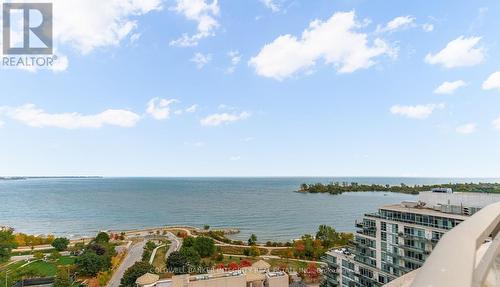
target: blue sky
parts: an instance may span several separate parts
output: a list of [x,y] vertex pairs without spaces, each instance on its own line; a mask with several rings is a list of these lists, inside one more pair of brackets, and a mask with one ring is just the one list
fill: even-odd
[[358,0],[354,1],[258,0],[234,1],[193,0],[151,1],[128,0],[104,1],[65,0],[54,2],[54,35],[59,62],[54,70],[0,69],[0,175],[199,176],[415,176],[500,177],[500,76],[500,49],[498,38],[500,3],[493,1],[403,1]]

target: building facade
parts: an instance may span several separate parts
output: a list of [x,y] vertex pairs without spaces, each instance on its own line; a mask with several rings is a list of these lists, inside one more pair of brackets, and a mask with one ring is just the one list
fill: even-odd
[[500,201],[500,195],[494,194],[472,193],[454,193],[450,190],[439,190],[420,193],[418,202],[403,202],[399,204],[380,207],[378,212],[365,214],[362,220],[355,223],[357,230],[351,247],[327,252],[323,260],[329,265],[324,271],[324,286],[336,286],[351,287],[364,286],[368,287],[381,286],[411,271],[421,267],[444,233],[450,230],[486,205]]

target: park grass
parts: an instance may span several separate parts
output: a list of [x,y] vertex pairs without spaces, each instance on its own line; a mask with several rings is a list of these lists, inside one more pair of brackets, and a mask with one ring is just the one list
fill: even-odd
[[12,256],[16,256],[27,255],[34,254],[36,252],[41,252],[45,254],[50,253],[56,249],[54,248],[48,248],[46,249],[42,249],[33,251],[29,250],[25,251],[20,251],[12,252]]
[[[240,247],[232,246],[218,246],[219,250],[224,254],[240,255],[244,255],[244,250],[249,248],[251,247],[245,246]],[[266,255],[268,251],[264,248],[259,248],[260,254],[262,255]]]
[[61,256],[57,261],[53,262],[46,262],[41,260],[35,261],[25,266],[22,266],[29,262],[25,260],[16,262],[3,267],[0,271],[0,277],[4,279],[7,271],[8,273],[8,286],[12,285],[15,281],[20,280],[17,275],[26,272],[33,274],[35,274],[40,277],[52,277],[56,275],[58,265],[59,266],[67,266],[72,265],[76,262],[76,258],[72,256]]
[[286,257],[288,254],[289,249],[274,249],[271,251],[271,255],[283,257]]
[[156,269],[160,269],[160,270],[165,268],[165,256],[167,251],[169,247],[169,245],[165,245],[167,246],[161,247],[157,250],[154,260],[153,258],[153,265]]

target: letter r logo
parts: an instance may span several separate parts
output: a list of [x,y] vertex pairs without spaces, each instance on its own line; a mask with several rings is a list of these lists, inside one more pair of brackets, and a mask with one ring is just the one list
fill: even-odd
[[[3,54],[53,54],[53,30],[52,3],[3,3]],[[22,12],[22,47],[12,47],[11,34],[11,13],[13,10]],[[29,43],[33,36],[37,38],[45,47],[32,47],[35,45]],[[38,11],[41,15],[41,23],[32,18],[30,12],[32,11]]]

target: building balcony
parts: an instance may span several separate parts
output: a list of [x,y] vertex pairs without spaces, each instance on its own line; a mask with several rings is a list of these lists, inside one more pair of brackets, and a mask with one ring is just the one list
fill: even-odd
[[500,286],[500,201],[485,207],[443,235],[434,249],[421,268],[409,273],[390,282],[384,287],[419,287],[430,286],[451,287],[487,287]]
[[399,247],[405,250],[416,252],[424,254],[426,254],[430,253],[430,252],[420,248],[403,244],[401,244],[400,242]]

